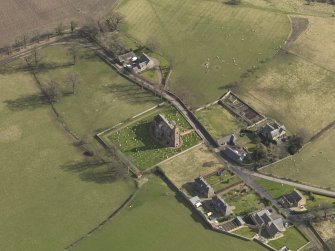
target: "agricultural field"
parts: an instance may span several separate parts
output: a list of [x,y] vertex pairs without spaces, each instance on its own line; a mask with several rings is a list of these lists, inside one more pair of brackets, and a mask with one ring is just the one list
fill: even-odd
[[[309,61],[317,65],[334,72],[335,70],[335,52],[333,47],[335,39],[335,35],[333,31],[335,24],[335,17],[328,18],[312,17],[308,17],[309,25],[307,29],[293,44],[289,46],[289,50],[299,55]],[[335,4],[333,8],[335,14]]]
[[173,181],[176,186],[180,188],[188,182],[192,182],[196,178],[200,176],[204,176],[217,170],[224,167],[224,164],[220,162],[217,157],[203,144],[185,153],[163,163],[159,165],[159,166],[169,178],[169,179]]
[[61,250],[99,224],[124,202],[127,197],[135,191],[135,187],[132,181],[126,179],[117,181],[109,175],[109,168],[105,165],[88,165],[92,160],[84,156],[82,151],[75,147],[72,140],[55,119],[54,114],[37,87],[32,77],[26,70],[21,62],[16,62],[7,67],[11,71],[1,69],[0,80],[0,164],[0,174],[2,178],[0,186],[1,193],[0,200],[1,220],[0,233],[0,249],[9,251],[24,250],[30,251]]
[[181,202],[181,198],[171,190],[162,180],[157,177],[150,177],[148,182],[144,185],[136,196],[133,202],[97,233],[84,240],[71,250],[80,251],[100,251],[109,250],[111,246],[114,250],[135,251],[153,251],[160,250],[164,251],[177,250],[190,251],[213,250],[222,250],[223,245],[229,246],[229,250],[241,250],[260,251],[266,249],[252,241],[244,241],[206,229],[201,223],[200,225],[201,220],[194,214]]
[[210,102],[218,98],[227,91],[232,82],[239,80],[241,75],[249,69],[256,68],[261,64],[260,62],[274,56],[278,49],[287,39],[290,29],[290,24],[286,14],[245,6],[230,6],[218,1],[204,1],[188,0],[184,1],[172,0],[165,1],[153,0],[141,0],[135,1],[123,0],[117,3],[116,9],[126,16],[127,23],[122,30],[143,44],[149,39],[154,38],[159,42],[159,51],[172,63],[173,69],[168,88],[181,97],[185,102],[193,107],[197,107]]
[[209,133],[215,138],[219,138],[228,135],[232,133],[238,133],[241,128],[245,127],[245,124],[235,117],[219,104],[217,104],[208,108],[195,112],[195,114],[199,120]]
[[335,170],[333,163],[335,163],[334,148],[335,128],[333,128],[323,134],[322,136],[311,143],[305,146],[301,152],[293,156],[278,163],[269,166],[261,170],[262,172],[273,175],[287,178],[293,180],[297,180],[306,183],[335,190],[334,178]]
[[[149,115],[134,123],[130,123],[122,127],[121,129],[114,131],[106,136],[109,141],[121,149],[121,151],[127,155],[131,160],[141,171],[151,167],[168,158],[189,148],[201,142],[201,139],[196,132],[192,131],[191,126],[188,123],[175,108],[168,106],[162,106],[164,107],[157,108],[154,113],[149,113]],[[162,114],[170,121],[175,121],[180,128],[181,137],[183,142],[181,146],[177,148],[166,147],[157,142],[150,134],[150,126],[154,119],[158,114]],[[183,132],[191,130],[191,131],[185,135],[182,136]]]
[[[142,90],[134,84],[121,77],[91,51],[87,49],[80,49],[76,64],[74,66],[72,59],[68,53],[69,46],[54,46],[41,50],[42,58],[42,65],[41,69],[37,75],[42,84],[46,84],[51,81],[55,81],[61,86],[62,90],[65,94],[60,102],[56,104],[56,108],[59,113],[69,128],[82,138],[90,147],[95,148],[97,142],[94,138],[94,135],[148,109],[156,105],[161,102],[160,100],[149,93]],[[72,93],[72,88],[69,79],[72,74],[77,74],[80,82],[74,95]]]
[[77,20],[81,23],[85,23],[92,18],[100,17],[109,12],[115,1],[105,0],[75,0],[71,1],[33,0],[27,0],[25,1],[0,1],[0,17],[1,21],[0,28],[1,35],[0,40],[0,47],[10,43],[14,43],[15,39],[24,34],[31,34],[46,31],[54,31],[57,25],[61,23],[65,25],[69,25],[71,20]]
[[255,109],[269,117],[274,118],[285,125],[292,134],[297,133],[303,133],[307,140],[335,119],[333,111],[335,90],[333,86],[335,79],[335,73],[329,71],[308,61],[294,55],[283,52],[279,54],[255,74],[241,85],[240,91],[243,98],[248,104],[252,105]]
[[303,246],[308,242],[300,233],[295,227],[290,227],[284,232],[284,236],[275,240],[268,242],[268,246],[269,245],[277,249],[278,250],[283,247],[285,246],[291,250],[294,251],[296,251]]
[[335,9],[335,6],[325,3],[320,3],[316,1],[311,1],[310,5],[306,4],[307,0],[244,0],[244,3],[259,8],[259,7],[264,8],[271,10],[278,11],[294,15],[295,14],[301,14],[310,16],[333,17]]

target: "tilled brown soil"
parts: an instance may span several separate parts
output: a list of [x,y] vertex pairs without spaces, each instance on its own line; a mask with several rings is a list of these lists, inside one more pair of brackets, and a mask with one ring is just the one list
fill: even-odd
[[44,31],[54,30],[60,22],[67,26],[71,20],[76,20],[80,23],[84,23],[93,18],[99,18],[108,13],[116,0],[0,0],[0,47],[13,42],[24,33],[32,34],[35,31],[43,32]]

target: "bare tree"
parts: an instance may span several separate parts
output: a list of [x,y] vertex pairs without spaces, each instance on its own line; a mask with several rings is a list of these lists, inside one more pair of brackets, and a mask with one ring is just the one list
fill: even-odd
[[25,49],[27,46],[27,45],[29,38],[28,34],[24,33],[26,34],[24,34],[20,37],[20,41],[21,40],[24,47]]
[[32,40],[34,41],[38,41],[36,42],[40,43],[41,36],[40,31],[36,30],[32,33]]
[[10,55],[11,54],[13,49],[12,46],[13,45],[7,45],[4,47],[7,55]]
[[65,26],[61,23],[59,24],[58,24],[55,30],[57,35],[62,35],[63,34],[65,30]]
[[79,49],[78,47],[74,45],[75,46],[71,46],[68,50],[68,54],[72,57],[73,63],[73,65],[75,65],[79,56]]
[[48,84],[45,91],[50,101],[51,102],[55,102],[57,103],[61,101],[62,97],[63,94],[60,86],[56,81],[52,80],[48,83]]
[[34,61],[34,66],[37,67],[41,62],[43,58],[43,56],[39,50],[35,47],[34,49],[33,47],[32,54]]
[[115,55],[119,55],[126,52],[125,46],[121,40],[119,35],[116,33],[117,34],[112,34],[112,35],[109,39],[109,45],[108,47],[111,52]]
[[83,26],[81,30],[84,34],[89,36],[94,39],[96,38],[99,33],[99,29],[97,25],[95,23],[91,22]]
[[106,19],[106,23],[110,30],[110,31],[114,31],[118,29],[119,25],[125,21],[125,17],[122,13],[118,12],[114,12]]
[[71,21],[70,24],[71,33],[73,33],[78,26],[78,23],[75,21]]
[[72,93],[75,94],[77,93],[79,85],[81,84],[81,80],[80,75],[78,72],[73,72],[68,75],[68,83],[71,85],[72,89]]

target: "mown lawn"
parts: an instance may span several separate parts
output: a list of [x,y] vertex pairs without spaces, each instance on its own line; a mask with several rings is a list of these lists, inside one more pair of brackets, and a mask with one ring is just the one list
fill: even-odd
[[214,138],[219,138],[228,135],[232,133],[237,133],[241,128],[245,126],[245,125],[232,115],[224,108],[218,104],[210,107],[206,109],[201,110],[195,113],[199,120],[205,127],[208,131]]
[[114,144],[121,149],[121,151],[130,157],[133,162],[140,170],[144,170],[164,160],[195,145],[201,141],[201,139],[194,131],[186,135],[182,136],[183,144],[178,148],[165,147],[154,140],[150,134],[150,127],[155,116],[159,113],[164,114],[169,121],[175,120],[181,130],[181,132],[186,129],[190,129],[191,127],[183,117],[173,108],[169,106],[157,109],[157,112],[146,117],[141,120],[127,126],[107,136],[108,139]]
[[279,249],[285,246],[290,249],[290,250],[295,251],[297,250],[308,242],[298,231],[295,227],[290,227],[284,232],[284,236],[280,238],[269,242],[268,244],[273,247],[277,249]]
[[218,250],[222,250],[224,246],[229,247],[229,250],[234,251],[245,250],[256,251],[267,250],[254,242],[244,241],[206,229],[202,225],[197,215],[192,213],[190,209],[183,203],[181,198],[172,191],[169,188],[162,180],[157,177],[150,177],[149,182],[143,186],[136,196],[134,201],[103,228],[95,234],[81,242],[72,250],[83,251],[89,251],[93,250],[98,251],[112,250],[135,251],[155,251],[159,250],[164,251],[178,250],[189,251]]
[[257,179],[256,182],[268,191],[274,198],[278,199],[284,195],[289,193],[293,191],[294,189],[294,187],[288,185],[282,184],[264,179]]
[[223,4],[219,1],[175,0],[140,0],[136,1],[122,0],[115,9],[126,16],[127,24],[123,27],[123,31],[139,40],[144,44],[149,38],[155,38],[159,43],[159,49],[165,58],[169,59],[173,67],[173,72],[170,79],[169,88],[184,99],[186,103],[196,107],[215,100],[228,90],[229,84],[240,79],[241,75],[249,69],[258,67],[262,61],[272,57],[287,38],[290,30],[290,22],[285,14],[244,6],[234,6]]
[[9,74],[1,73],[0,78],[0,172],[1,178],[0,189],[1,193],[0,200],[0,250],[13,251],[22,250],[31,251],[60,250],[96,226],[115,210],[135,189],[133,182],[126,180],[115,181],[109,174],[107,166],[101,165],[88,165],[92,160],[83,156],[83,152],[74,147],[73,142],[56,120],[49,106],[41,95],[30,74],[24,70],[24,63],[15,62],[13,67],[8,66]]
[[253,238],[257,233],[258,235],[258,231],[257,229],[253,229],[249,227],[242,227],[232,233],[236,234],[249,238]]

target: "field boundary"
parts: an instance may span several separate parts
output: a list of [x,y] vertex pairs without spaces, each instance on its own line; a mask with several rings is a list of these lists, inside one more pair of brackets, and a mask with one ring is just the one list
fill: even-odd
[[112,218],[116,216],[122,210],[134,199],[138,191],[138,189],[136,192],[132,194],[115,210],[104,220],[101,222],[99,224],[84,235],[75,241],[65,247],[64,250],[69,250],[69,249],[74,247],[75,246],[80,242],[94,234],[105,225],[112,220]]

